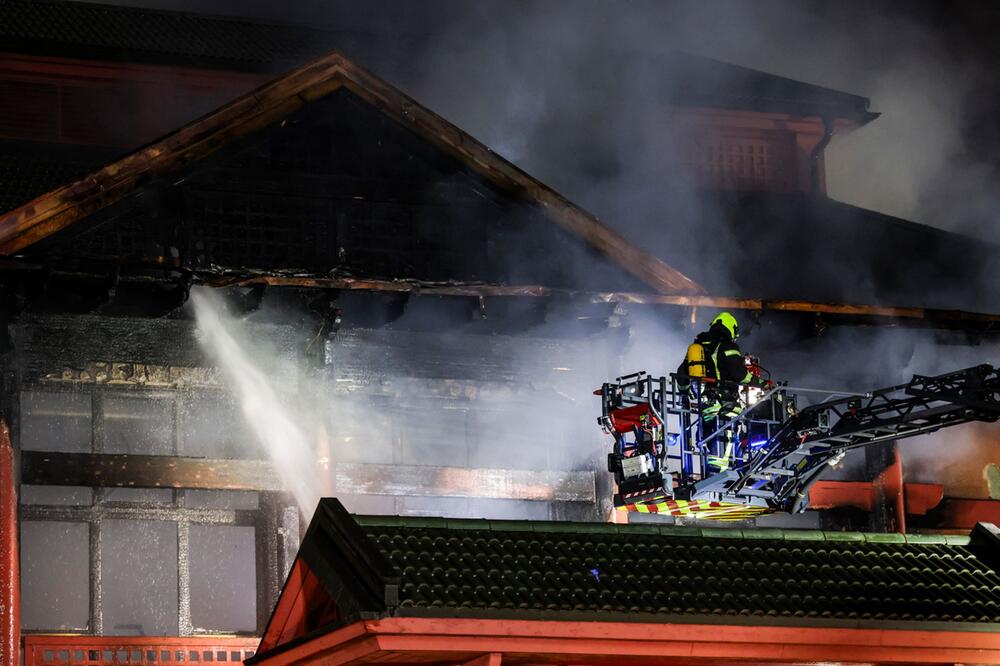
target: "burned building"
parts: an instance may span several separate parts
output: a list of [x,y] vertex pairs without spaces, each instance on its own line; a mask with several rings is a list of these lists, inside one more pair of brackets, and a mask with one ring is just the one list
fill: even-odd
[[[989,334],[1000,318],[955,309],[982,309],[983,300],[921,299],[929,281],[983,282],[993,250],[967,239],[828,200],[824,193],[823,148],[835,134],[874,120],[867,99],[683,54],[670,57],[671,80],[693,82],[664,89],[662,97],[691,140],[681,151],[697,196],[711,201],[728,234],[687,233],[637,236],[629,220],[599,219],[343,54],[372,49],[363,36],[305,31],[238,21],[77,3],[0,1],[0,30],[12,48],[0,58],[0,202],[5,368],[4,413],[17,461],[19,508],[5,534],[20,534],[21,625],[26,634],[75,633],[73,640],[34,637],[35,663],[57,663],[44,655],[115,652],[209,652],[217,662],[246,657],[266,624],[299,544],[301,511],[244,411],[251,408],[200,341],[188,297],[211,288],[246,339],[253,361],[304,433],[318,489],[357,513],[590,521],[606,520],[610,490],[590,393],[600,382],[642,363],[672,369],[682,342],[715,308],[731,308],[759,321],[760,353],[818,354],[828,342],[817,333],[841,324],[909,327],[950,340]],[[719,238],[776,270],[721,276],[697,260]],[[795,279],[823,261],[847,262],[866,282]],[[880,264],[887,252],[925,253],[929,247],[941,254],[907,274]],[[696,229],[700,220],[676,210],[671,223]],[[120,30],[86,31],[112,15]],[[181,636],[171,641],[111,639],[123,636]]]

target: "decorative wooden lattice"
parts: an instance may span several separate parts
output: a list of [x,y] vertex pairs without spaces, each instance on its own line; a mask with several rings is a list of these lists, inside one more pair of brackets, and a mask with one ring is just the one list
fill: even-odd
[[714,134],[707,134],[694,141],[692,153],[692,162],[702,185],[720,189],[786,191],[793,188],[795,170],[793,146],[789,137],[737,137]]

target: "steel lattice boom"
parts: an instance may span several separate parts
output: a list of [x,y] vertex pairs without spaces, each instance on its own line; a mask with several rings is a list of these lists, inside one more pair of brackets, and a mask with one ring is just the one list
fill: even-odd
[[[808,506],[808,489],[826,467],[852,449],[923,434],[972,421],[996,421],[1000,416],[1000,374],[989,364],[931,377],[916,375],[909,382],[863,394],[841,395],[797,410],[798,394],[808,391],[781,386],[765,389],[742,386],[727,387],[718,382],[696,382],[687,390],[678,389],[678,379],[690,383],[690,378],[653,378],[642,372],[603,385],[601,426],[616,438],[608,462],[619,488],[615,506],[625,510],[737,520],[772,511],[799,512]],[[712,405],[718,405],[723,395],[738,396],[739,414],[724,419]]]

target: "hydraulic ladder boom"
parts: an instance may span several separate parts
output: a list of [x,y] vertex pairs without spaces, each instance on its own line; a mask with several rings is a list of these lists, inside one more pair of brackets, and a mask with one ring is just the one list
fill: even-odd
[[[681,391],[676,376],[655,379],[642,372],[603,385],[601,426],[616,438],[608,462],[619,489],[615,506],[625,510],[736,519],[773,511],[800,512],[808,506],[808,490],[825,468],[853,449],[923,434],[972,421],[992,422],[1000,419],[1000,373],[989,364],[931,377],[917,375],[906,383],[861,394],[840,397],[797,409],[794,389],[779,385],[748,398],[750,389],[742,385],[744,410],[729,420],[704,414],[706,401],[696,393],[725,390],[718,383]],[[719,441],[729,438],[720,462]]]
[[804,408],[784,423],[765,446],[739,472],[739,478],[729,486],[728,492],[738,496],[750,489],[767,489],[773,493],[772,502],[782,509],[793,512],[803,510],[808,503],[807,490],[824,468],[835,458],[850,450],[882,442],[897,440],[972,421],[996,421],[1000,416],[1000,375],[991,365],[981,365],[934,377],[916,376],[907,383],[874,391],[862,397],[852,397],[821,403]]

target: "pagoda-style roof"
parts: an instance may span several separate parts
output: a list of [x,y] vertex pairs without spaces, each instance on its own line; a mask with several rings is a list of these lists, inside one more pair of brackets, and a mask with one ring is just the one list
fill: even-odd
[[359,622],[409,618],[446,618],[470,620],[720,625],[719,633],[729,626],[877,629],[941,632],[986,630],[995,633],[1000,626],[1000,530],[982,523],[969,536],[877,534],[765,529],[694,528],[655,524],[622,525],[528,521],[458,520],[433,518],[352,516],[334,499],[323,499],[318,508],[261,643],[258,660],[295,648]]

